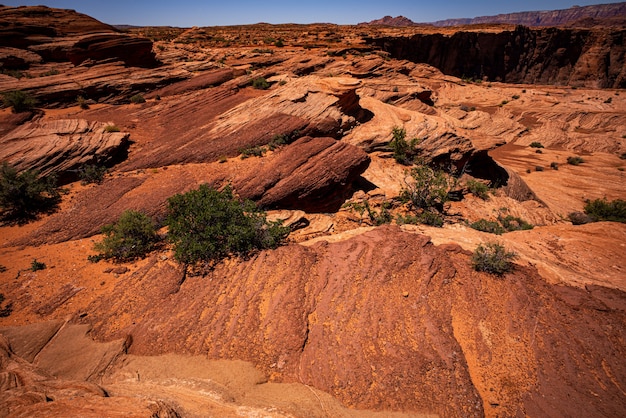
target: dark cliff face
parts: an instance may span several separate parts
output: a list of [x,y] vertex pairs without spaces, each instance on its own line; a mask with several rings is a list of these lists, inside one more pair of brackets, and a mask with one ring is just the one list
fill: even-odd
[[418,34],[410,37],[368,39],[370,43],[390,53],[393,58],[410,60],[414,62],[430,64],[448,75],[513,83],[529,83],[583,86],[601,88],[626,88],[625,58],[626,54],[626,30],[602,31],[548,28],[535,30],[520,26],[514,30],[497,33],[458,32],[451,36],[439,34]]

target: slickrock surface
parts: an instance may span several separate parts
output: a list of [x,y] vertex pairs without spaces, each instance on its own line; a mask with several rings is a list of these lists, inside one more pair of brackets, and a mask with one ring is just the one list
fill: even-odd
[[[46,173],[74,174],[86,163],[98,162],[110,166],[103,183],[83,185],[66,175],[60,210],[25,225],[0,225],[0,416],[229,416],[314,417],[623,416],[625,409],[626,225],[607,221],[573,226],[567,215],[582,211],[587,199],[626,199],[626,94],[620,88],[619,29],[565,30],[481,26],[463,29],[273,25],[202,28],[135,28],[124,34],[73,12],[39,8],[0,8],[0,18],[14,22],[0,31],[1,52],[24,76],[0,74],[0,92],[21,89],[36,97],[40,109],[16,114],[7,109],[0,110],[0,160]],[[238,196],[253,199],[293,229],[286,246],[220,262],[200,276],[177,263],[165,239],[147,258],[119,264],[88,261],[102,226],[116,221],[126,209],[140,210],[162,227],[168,198],[203,184],[219,188],[230,184]],[[446,76],[463,58],[435,54],[441,69],[396,58],[375,46],[374,38],[414,50],[410,36],[433,37],[444,43],[491,39],[480,47],[483,54],[513,33],[544,47],[505,50],[529,58],[548,50],[551,64],[515,77],[516,84]],[[393,128],[403,128],[420,162],[455,172],[454,201],[446,203],[444,226],[399,225],[396,216],[408,211],[400,196],[410,182],[409,167],[395,161],[390,143]],[[474,272],[470,256],[479,243],[498,242],[517,253],[513,271],[500,277]],[[471,222],[518,216],[535,228],[496,235],[471,229]],[[116,50],[127,41],[148,54],[148,42],[151,38],[157,62],[125,63]],[[94,55],[76,66],[67,57],[81,38]],[[487,200],[470,193],[469,179],[491,186]],[[391,211],[391,225],[378,225],[373,214]],[[34,13],[31,25],[15,25],[29,9]],[[572,62],[573,50],[584,44],[583,61]],[[31,271],[33,259],[46,264],[45,270]],[[268,34],[283,41],[283,48],[267,42]],[[606,68],[601,65],[608,53],[617,55]],[[146,100],[141,104],[128,100],[140,92]],[[579,166],[566,163],[574,155],[584,160]],[[254,88],[262,77],[268,89]]]
[[48,175],[52,173],[65,174],[78,171],[84,164],[97,163],[105,165],[118,157],[127,150],[129,134],[121,132],[112,132],[114,125],[98,122],[92,122],[82,119],[34,121],[22,125],[0,139],[0,160],[8,162],[20,170],[37,170],[43,175]]

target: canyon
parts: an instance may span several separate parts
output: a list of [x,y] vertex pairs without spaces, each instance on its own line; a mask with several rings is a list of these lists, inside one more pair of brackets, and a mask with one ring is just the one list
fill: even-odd
[[[622,416],[626,410],[626,265],[626,223],[602,221],[574,225],[568,215],[584,211],[586,201],[626,199],[626,105],[623,27],[532,28],[498,25],[443,28],[414,26],[258,25],[219,27],[118,29],[73,11],[36,7],[0,7],[0,93],[21,90],[37,100],[36,107],[21,113],[0,109],[0,160],[20,169],[56,175],[63,190],[57,210],[24,224],[5,222],[0,228],[0,416],[170,417],[237,416],[389,417]],[[122,263],[93,259],[103,226],[117,221],[128,208],[144,213],[162,228],[170,197],[205,185],[220,188],[230,185],[238,197],[251,199],[292,230],[285,245],[219,261],[209,269],[196,271],[178,263],[166,240],[145,257]],[[411,183],[410,165],[394,158],[393,135],[401,127],[422,165],[442,168],[454,182],[441,227],[400,221],[410,211],[401,196]],[[512,270],[500,276],[474,270],[471,256],[479,244],[496,242],[517,253]],[[471,228],[479,220],[497,221],[509,216],[534,226],[497,235]],[[101,183],[80,182],[80,169],[94,163],[108,169]],[[470,190],[471,181],[489,186],[486,199]],[[377,221],[389,210],[388,222]]]

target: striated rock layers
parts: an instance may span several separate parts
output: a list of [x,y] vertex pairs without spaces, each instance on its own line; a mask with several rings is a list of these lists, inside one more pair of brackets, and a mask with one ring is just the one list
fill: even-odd
[[55,174],[66,175],[73,171],[77,171],[82,165],[96,163],[104,165],[113,161],[124,153],[128,146],[129,134],[120,132],[115,128],[105,123],[74,119],[75,120],[57,120],[29,122],[15,129],[0,139],[0,160],[8,162],[19,170],[38,170],[42,175]]
[[351,145],[337,141],[331,138],[321,138],[303,137],[280,152],[278,156],[251,176],[235,181],[234,186],[240,195],[254,200],[263,207],[274,208],[301,209],[310,212],[326,212],[337,211],[346,200],[346,193],[351,191],[350,185],[363,173],[371,160],[364,151]]
[[622,292],[590,286],[586,290],[547,284],[532,267],[519,266],[503,280],[471,270],[468,254],[455,245],[434,246],[426,236],[403,232],[397,227],[381,227],[341,242],[321,242],[309,247],[293,245],[259,253],[248,260],[231,260],[220,264],[205,277],[184,277],[181,267],[155,256],[115,285],[113,289],[75,314],[75,320],[94,324],[94,336],[105,341],[132,335],[131,354],[153,355],[171,352],[208,355],[210,359],[240,359],[252,361],[274,381],[301,382],[328,392],[349,406],[439,414],[443,416],[597,416],[618,416],[626,405],[619,383],[626,379],[623,339],[625,319]]
[[611,4],[602,4],[586,6],[581,7],[577,6],[566,9],[547,11],[533,11],[505,14],[501,14],[493,16],[484,16],[472,18],[450,19],[434,22],[433,25],[438,26],[454,26],[476,24],[492,24],[496,23],[521,25],[530,26],[557,26],[570,24],[583,19],[608,19],[616,17],[626,17],[626,2]]
[[439,34],[417,34],[410,37],[388,37],[369,40],[389,53],[395,58],[433,65],[446,74],[469,78],[495,80],[510,83],[548,84],[582,86],[597,88],[626,88],[626,30],[593,30],[548,28],[536,30],[519,26],[515,30],[496,33],[476,32],[458,32],[450,36]]
[[157,64],[152,48],[152,43],[149,39],[132,37],[94,19],[71,10],[54,9],[43,6],[33,7],[0,7],[0,46],[30,50],[48,61],[69,61],[77,65],[87,60],[98,61],[112,59],[122,61],[128,66],[151,67]]

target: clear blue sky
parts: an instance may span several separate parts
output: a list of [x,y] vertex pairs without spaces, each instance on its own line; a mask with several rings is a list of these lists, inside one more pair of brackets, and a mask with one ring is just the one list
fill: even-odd
[[380,18],[386,15],[396,16],[403,15],[416,22],[429,22],[451,18],[473,17],[525,11],[565,9],[574,5],[582,6],[595,4],[616,3],[621,1],[565,0],[376,0],[288,0],[273,1],[231,0],[210,1],[194,0],[177,0],[173,1],[155,0],[0,0],[2,4],[10,6],[29,5],[43,5],[60,8],[73,9],[109,24],[119,24],[173,26],[189,27],[194,26],[215,26],[264,22],[273,23],[309,23],[324,22],[342,24],[354,24]]

